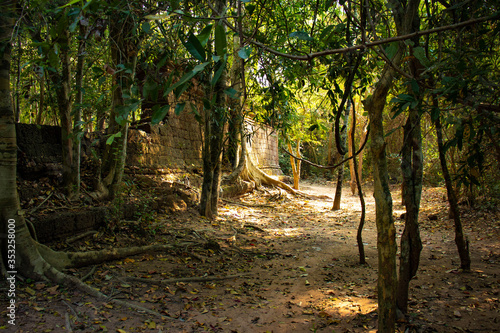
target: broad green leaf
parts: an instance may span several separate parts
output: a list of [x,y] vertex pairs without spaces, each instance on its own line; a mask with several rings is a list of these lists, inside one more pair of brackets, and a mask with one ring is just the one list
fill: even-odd
[[321,32],[320,37],[321,42],[326,43],[330,42],[334,26],[333,25],[329,25]]
[[106,140],[106,144],[109,145],[111,145],[114,141],[115,138],[117,138],[121,137],[122,133],[121,132],[117,132],[117,133],[110,135],[110,137]]
[[200,43],[203,47],[206,46],[210,36],[212,28],[213,25],[207,25],[198,35],[197,37]]
[[430,67],[431,64],[428,58],[426,57],[424,48],[420,47],[415,47],[413,50],[413,55],[419,60],[422,65],[426,67]]
[[203,47],[198,38],[191,33],[192,34],[189,34],[187,42],[184,43],[184,45],[191,55],[196,59],[200,61],[205,61],[206,56],[205,51]]
[[194,71],[189,71],[191,72],[186,73],[181,79],[171,86],[165,91],[164,96],[168,96],[168,94],[178,87],[185,83],[193,78],[196,74]]
[[204,70],[207,65],[211,63],[209,62],[205,62],[203,63],[198,65],[194,67],[193,72],[196,73],[197,73]]
[[183,103],[177,103],[177,104],[174,111],[175,113],[175,115],[179,115],[184,109],[185,108],[186,102],[181,102]]
[[296,38],[300,40],[308,41],[312,41],[315,40],[311,37],[310,37],[308,33],[303,31],[295,31],[297,32],[293,32],[288,36]]
[[185,83],[181,85],[175,89],[174,94],[177,99],[190,87],[189,82],[185,82]]
[[229,88],[225,90],[224,89],[224,93],[230,97],[235,99],[239,98],[240,94],[238,91],[233,88]]
[[165,117],[168,114],[170,107],[169,105],[165,105],[158,108],[154,111],[152,115],[151,124],[155,125],[160,123]]
[[392,42],[394,43],[390,43],[389,45],[385,50],[385,52],[387,56],[391,61],[396,54],[399,48],[398,42]]
[[216,51],[217,55],[221,56],[225,54],[227,51],[227,46],[226,33],[223,25],[218,25],[216,26],[215,35],[215,43]]
[[238,52],[239,57],[243,59],[248,59],[251,54],[252,50],[253,49],[249,46],[244,46],[246,47],[241,48]]
[[212,79],[211,84],[213,86],[215,85],[220,78],[222,74],[225,69],[226,63],[225,59],[219,66],[217,70]]
[[147,34],[150,33],[151,29],[150,23],[146,21],[142,25],[142,31]]

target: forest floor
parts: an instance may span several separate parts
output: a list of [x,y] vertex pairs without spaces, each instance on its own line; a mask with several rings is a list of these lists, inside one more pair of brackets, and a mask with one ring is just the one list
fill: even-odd
[[[193,246],[180,247],[177,251],[140,255],[117,261],[69,271],[76,276],[88,276],[85,282],[107,295],[153,309],[166,317],[159,318],[100,301],[74,290],[38,281],[21,281],[17,287],[17,324],[15,328],[6,323],[6,305],[0,308],[0,328],[10,332],[306,332],[375,332],[377,321],[377,267],[375,206],[371,189],[365,193],[367,215],[363,238],[368,265],[359,265],[356,236],[361,210],[358,196],[351,196],[349,188],[344,188],[341,210],[331,211],[332,200],[307,200],[270,189],[220,203],[220,216],[212,221],[200,217],[194,209],[155,216],[150,229],[134,231],[129,225],[115,234],[101,233],[73,244],[73,250],[87,250],[153,242],[170,243],[191,241]],[[418,274],[411,284],[408,319],[397,324],[399,332],[500,332],[500,212],[498,208],[475,210],[462,206],[463,221],[470,244],[473,271],[465,273],[458,270],[459,261],[454,241],[454,227],[448,215],[445,189],[426,187],[423,193],[420,219],[423,248]],[[334,185],[330,182],[304,183],[301,189],[308,193],[333,197]],[[399,188],[393,187],[394,210],[398,237],[402,234],[404,207],[400,205]],[[209,246],[195,246],[201,241],[208,241]],[[52,244],[56,248],[65,248],[62,244]]]

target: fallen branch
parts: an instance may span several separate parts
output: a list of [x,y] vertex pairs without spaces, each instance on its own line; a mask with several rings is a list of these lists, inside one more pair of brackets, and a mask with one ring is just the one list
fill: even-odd
[[32,210],[31,209],[30,214],[32,214],[36,212],[46,201],[47,203],[47,201],[54,193],[54,191],[52,191],[39,205]]
[[159,285],[164,284],[168,284],[180,282],[203,282],[223,280],[238,278],[243,276],[253,274],[251,273],[245,273],[241,274],[238,274],[225,276],[221,277],[213,276],[202,277],[180,278],[176,278],[161,280],[157,280],[144,278],[132,277],[125,277],[125,280],[130,281],[140,282],[150,284],[157,284]]
[[66,241],[67,244],[72,243],[88,236],[93,235],[98,233],[97,231],[91,230],[79,235],[72,237],[68,238]]
[[90,271],[84,276],[80,279],[83,282],[89,278],[89,277],[93,275],[96,270],[97,265],[94,265]]

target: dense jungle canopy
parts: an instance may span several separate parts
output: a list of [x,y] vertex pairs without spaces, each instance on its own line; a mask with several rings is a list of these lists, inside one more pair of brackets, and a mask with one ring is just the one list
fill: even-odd
[[[143,248],[120,253],[57,252],[33,240],[21,212],[16,187],[16,122],[60,126],[63,163],[61,188],[68,200],[81,200],[81,140],[88,132],[102,132],[102,149],[93,149],[96,185],[88,190],[96,200],[114,200],[124,195],[123,180],[129,128],[141,123],[163,124],[169,111],[194,113],[203,134],[203,177],[199,207],[200,214],[210,219],[217,217],[221,183],[241,181],[274,185],[300,196],[299,177],[335,177],[341,189],[343,179],[350,179],[352,191],[361,192],[362,179],[373,181],[378,243],[378,331],[394,332],[396,317],[407,313],[409,282],[417,273],[422,246],[419,233],[419,210],[423,185],[445,185],[462,269],[470,270],[469,244],[461,225],[459,203],[494,207],[500,199],[500,45],[499,2],[492,0],[353,0],[281,1],[251,0],[177,1],[117,0],[27,1],[0,1],[0,131],[0,188],[2,234],[8,234],[8,221],[16,220],[15,267],[19,275],[74,286],[101,299],[107,297],[63,272],[69,268],[139,253]],[[244,118],[270,126],[279,134],[281,170],[295,178],[293,187],[264,173],[249,159]],[[390,186],[401,182],[406,211],[398,265],[397,248]],[[13,271],[8,244],[9,238],[2,238],[2,273]],[[170,244],[150,244],[147,251],[172,248]]]

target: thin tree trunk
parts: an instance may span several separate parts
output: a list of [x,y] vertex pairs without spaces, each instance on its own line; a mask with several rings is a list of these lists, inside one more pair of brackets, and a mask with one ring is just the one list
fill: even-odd
[[[292,168],[293,180],[293,189],[298,190],[299,190],[301,162],[300,160],[296,160],[293,156],[290,156],[290,163]],[[300,152],[300,139],[296,139],[296,149],[295,156],[299,157],[300,158],[301,157]],[[292,146],[290,142],[288,142],[288,148],[291,155],[295,154],[294,153]]]
[[68,196],[72,196],[75,190],[76,180],[76,176],[74,172],[73,132],[71,113],[72,106],[71,95],[71,66],[69,50],[70,52],[70,38],[69,31],[62,31],[56,40],[60,47],[60,54],[61,68],[60,72],[56,72],[48,71],[52,82],[56,91],[61,129],[62,145],[62,161],[63,189]]
[[407,313],[408,303],[408,295],[410,280],[415,276],[418,269],[422,244],[420,237],[418,218],[422,187],[423,163],[422,145],[419,110],[416,108],[411,110],[404,128],[404,139],[401,168],[403,173],[404,189],[403,195],[405,199],[406,212],[405,217],[405,228],[401,240],[401,247],[397,301],[397,306],[403,313]]
[[[370,131],[372,166],[374,182],[374,195],[376,206],[377,243],[378,257],[378,330],[382,333],[394,333],[396,317],[396,299],[397,277],[396,254],[397,248],[392,207],[392,198],[390,190],[385,147],[386,143],[384,139],[383,114],[387,96],[394,77],[394,71],[390,65],[386,65],[372,95],[366,99],[365,106],[370,118]],[[393,63],[399,64],[402,53],[400,49],[393,59]]]
[[[441,122],[439,116],[434,121],[436,131],[439,155],[442,170],[445,181],[448,197],[448,201],[450,206],[450,210],[453,216],[455,228],[455,241],[460,259],[460,268],[465,271],[470,271],[471,261],[469,251],[469,244],[464,234],[459,210],[457,197],[453,186],[450,174],[448,169],[445,152],[443,139]],[[434,106],[438,108],[437,100],[434,96]]]
[[[353,160],[354,179],[356,183],[361,205],[361,214],[360,221],[358,226],[357,235],[357,240],[359,256],[359,261],[361,265],[366,264],[366,258],[365,254],[363,241],[362,236],[362,231],[364,227],[365,219],[365,210],[366,210],[363,192],[362,190],[361,183],[360,174],[357,167],[357,159],[353,157],[352,162]],[[349,149],[353,152],[357,151],[355,143],[355,131],[351,131],[349,137],[350,145]],[[352,123],[352,128],[355,128],[356,124],[356,117],[355,108],[353,102]]]
[[[226,121],[226,105],[224,92],[227,84],[226,69],[223,69],[220,77],[213,87],[213,94],[215,94],[215,102],[210,108],[205,110],[205,133],[203,153],[203,179],[201,196],[200,201],[200,214],[211,219],[218,215],[218,203],[220,187],[222,163],[222,156],[224,133],[224,128]],[[225,0],[217,0],[215,11],[221,14],[226,5]],[[225,66],[225,61],[219,61],[215,67],[214,74],[221,66]],[[217,54],[222,58],[225,54]],[[209,92],[208,96],[212,95]]]
[[[338,168],[338,175],[337,179],[336,190],[332,210],[333,211],[339,210],[341,201],[344,173],[344,164]],[[344,124],[347,124],[351,107],[351,99],[352,98],[348,97],[347,104],[345,110],[345,115]],[[342,141],[340,144],[341,147],[345,147],[347,141],[345,128],[341,131],[340,140]],[[343,159],[344,155],[341,155],[340,158]],[[337,148],[339,145],[337,143]],[[349,87],[350,90],[350,84]]]
[[[355,135],[355,115],[353,115],[351,119],[352,119],[350,129],[349,127],[348,140],[348,154],[350,158],[354,153],[354,140],[353,142]],[[356,158],[352,158],[354,159],[349,160],[350,180],[350,187],[352,195],[356,194],[356,186],[357,182],[356,181],[355,162]]]
[[45,74],[44,74],[38,78],[40,92],[39,107],[37,114],[37,116],[35,122],[36,124],[41,125],[43,121],[43,118],[42,118],[45,106]]
[[81,178],[80,170],[81,160],[81,147],[82,127],[81,123],[82,119],[83,89],[83,71],[85,62],[86,36],[87,28],[82,23],[80,26],[80,36],[77,59],[76,73],[75,77],[76,83],[76,101],[77,105],[74,116],[74,131],[75,135],[74,150],[75,157],[74,170],[76,181],[75,193],[77,196],[80,192]]
[[[140,44],[140,39],[134,35],[134,31],[135,23],[132,16],[118,12],[111,17],[110,36],[113,39],[111,47],[111,58],[114,66],[123,65],[132,70],[130,71],[118,71],[114,75],[114,85],[112,105],[108,130],[108,134],[115,134],[120,133],[107,148],[104,156],[103,171],[104,176],[103,184],[109,191],[109,199],[113,199],[120,193],[127,151],[128,127],[128,117],[133,110],[127,110],[130,106],[132,93],[131,89],[134,83],[138,49]],[[123,119],[119,124],[117,117]]]

